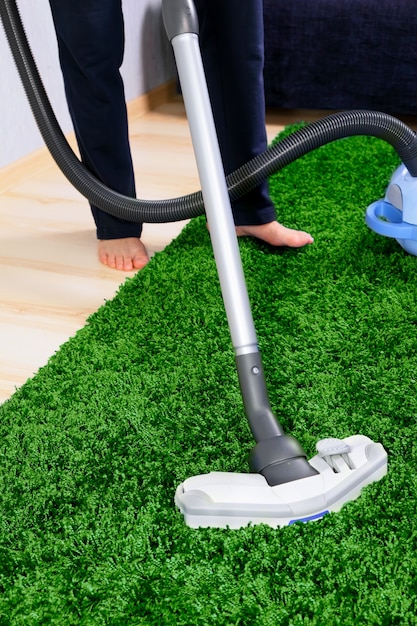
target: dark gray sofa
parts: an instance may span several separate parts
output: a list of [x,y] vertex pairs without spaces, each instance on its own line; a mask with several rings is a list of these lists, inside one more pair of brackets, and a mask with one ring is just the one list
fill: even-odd
[[298,108],[319,109],[344,109],[364,108],[383,111],[393,114],[417,114],[417,6],[414,0],[264,0],[265,36],[265,90],[267,107],[290,109]]

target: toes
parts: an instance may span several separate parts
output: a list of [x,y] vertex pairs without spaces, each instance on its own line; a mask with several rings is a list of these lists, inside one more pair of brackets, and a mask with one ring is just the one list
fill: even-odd
[[99,255],[98,253],[100,263],[107,266],[109,265],[109,262],[107,253],[99,247]]
[[259,239],[273,246],[283,246],[297,248],[313,243],[313,239],[309,233],[288,228],[276,222],[255,226],[244,226],[236,227],[237,236],[251,236]]
[[149,258],[146,256],[135,256],[133,260],[133,266],[131,266],[135,269],[141,269],[149,262]]
[[133,263],[131,258],[124,258],[123,263],[120,268],[122,270],[127,271],[131,271],[133,268]]
[[133,269],[133,264],[131,258],[123,255],[118,255],[115,259],[115,263],[114,267],[118,270],[123,271],[129,271]]
[[301,247],[313,243],[314,240],[311,235],[303,231],[297,231],[289,230],[284,238],[283,237],[284,241],[283,245],[286,245],[290,247]]
[[120,271],[131,271],[143,268],[148,262],[149,258],[145,248],[140,240],[136,238],[125,238],[127,239],[101,241],[99,245],[99,261],[104,265],[112,269],[116,269]]
[[107,255],[108,262],[107,263],[108,267],[112,269],[116,269],[117,267],[117,258],[113,255]]

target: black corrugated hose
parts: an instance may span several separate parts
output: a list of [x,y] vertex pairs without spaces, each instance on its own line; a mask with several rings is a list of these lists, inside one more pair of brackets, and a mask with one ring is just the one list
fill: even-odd
[[[204,206],[201,192],[169,200],[147,201],[124,196],[107,188],[88,171],[78,159],[65,139],[49,102],[29,46],[15,0],[0,0],[0,15],[9,45],[31,108],[45,144],[59,167],[72,185],[95,206],[115,216],[132,222],[159,223],[183,220],[204,214]],[[298,130],[273,146],[231,174],[226,179],[231,201],[244,195],[259,185],[261,181],[311,151],[327,143],[353,135],[370,135],[384,140],[392,145],[412,176],[417,176],[417,135],[406,125],[392,116],[380,112],[356,110],[331,115]]]

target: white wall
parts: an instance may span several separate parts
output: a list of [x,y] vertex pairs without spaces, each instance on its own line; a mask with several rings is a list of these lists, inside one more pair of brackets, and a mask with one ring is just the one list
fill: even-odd
[[[125,59],[121,70],[125,83],[126,101],[132,100],[174,77],[175,73],[172,51],[164,31],[161,15],[160,0],[123,0],[126,40]],[[43,142],[28,105],[3,29],[0,26],[0,168],[40,148]],[[46,90],[57,118],[64,132],[69,132],[72,128],[66,104],[60,70],[55,35],[48,0],[16,0],[30,45]]]

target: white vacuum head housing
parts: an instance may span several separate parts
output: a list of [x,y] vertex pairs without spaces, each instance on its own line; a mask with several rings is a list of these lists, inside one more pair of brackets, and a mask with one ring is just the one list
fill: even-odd
[[254,474],[214,472],[189,478],[178,486],[175,497],[175,502],[188,526],[195,528],[207,527],[236,529],[255,524],[265,524],[274,528],[290,525],[298,521],[303,522],[318,520],[331,512],[338,512],[346,502],[356,499],[366,485],[379,480],[387,474],[387,455],[382,445],[374,442],[366,436],[356,435],[341,439],[323,439],[316,444],[317,454],[308,463],[318,471],[316,475],[271,487],[262,475]]

